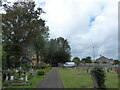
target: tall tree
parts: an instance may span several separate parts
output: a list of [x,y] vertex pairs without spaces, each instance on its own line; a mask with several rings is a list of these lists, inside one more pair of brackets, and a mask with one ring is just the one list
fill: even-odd
[[59,63],[65,63],[65,62],[70,60],[71,54],[71,49],[69,44],[66,38],[66,41],[64,38],[60,37],[56,39],[51,39],[49,43],[48,52],[46,62],[47,62],[57,65]]
[[[37,8],[35,11],[35,2],[16,2],[12,5],[6,4],[4,4],[4,9],[6,12],[7,13],[3,14],[2,23],[3,31],[2,29],[3,39],[3,43],[7,43],[4,48],[5,48],[5,51],[10,54],[8,55],[16,56],[14,57],[18,60],[20,57],[21,56],[26,53],[27,55],[27,50],[29,53],[29,49],[28,47],[31,47],[36,50],[36,45],[34,45],[36,42],[39,43],[37,39],[40,34],[42,35],[40,36],[46,37],[47,31],[48,33],[48,29],[49,28],[45,27],[45,21],[40,18],[40,16],[43,12],[44,13],[42,9],[41,8]],[[25,52],[24,50],[26,46],[27,48]],[[9,50],[8,48],[9,46]]]

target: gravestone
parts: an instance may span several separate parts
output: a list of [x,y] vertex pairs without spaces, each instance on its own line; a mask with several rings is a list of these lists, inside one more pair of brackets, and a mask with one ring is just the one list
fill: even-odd
[[20,79],[21,80],[23,80],[22,76]]
[[26,74],[25,79],[25,81],[28,81],[28,76]]
[[16,73],[18,73],[19,72],[16,68]]
[[11,80],[13,81],[14,80],[14,76],[11,76],[10,79]]
[[8,76],[7,75],[5,81],[9,80],[8,79]]

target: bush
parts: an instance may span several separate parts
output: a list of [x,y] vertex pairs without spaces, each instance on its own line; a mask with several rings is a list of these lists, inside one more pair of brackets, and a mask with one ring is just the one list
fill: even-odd
[[41,70],[39,71],[38,71],[37,75],[40,76],[41,76],[45,75],[45,71]]
[[10,56],[9,60],[10,58],[10,66],[12,66],[12,68],[15,64],[15,56]]
[[38,65],[32,67],[35,69],[45,69],[50,68],[52,67],[48,64],[44,65]]
[[30,70],[28,69],[32,67],[29,65],[23,65],[23,70]]
[[91,73],[95,80],[98,86],[97,88],[105,88],[105,78],[106,76],[104,71],[102,67],[97,65],[98,66],[94,66],[94,67],[91,71]]

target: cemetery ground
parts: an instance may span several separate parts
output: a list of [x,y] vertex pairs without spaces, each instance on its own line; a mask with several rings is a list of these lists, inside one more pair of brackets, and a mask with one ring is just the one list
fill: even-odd
[[[91,77],[90,70],[90,69],[88,70],[84,68],[77,67],[71,68],[52,68],[52,69],[51,71],[51,67],[46,68],[42,69],[41,70],[41,66],[37,67],[36,65],[36,68],[35,68],[31,70],[31,69],[27,71],[26,72],[24,75],[24,69],[19,77],[18,74],[20,73],[14,73],[14,80],[6,80],[1,84],[3,84],[3,88],[37,88],[35,87],[40,88],[43,86],[45,87],[43,88],[48,88],[50,86],[55,86],[55,84],[59,81],[62,83],[64,88],[94,88],[94,85]],[[118,88],[118,74],[114,71],[110,72],[110,70],[108,73],[107,69],[104,69],[106,74],[106,78],[105,82],[106,88]],[[26,75],[28,76],[28,80],[26,81],[25,77]],[[22,80],[17,80],[21,78],[22,78],[24,79]],[[60,76],[60,77],[58,81],[58,76]],[[54,83],[49,85],[49,83],[53,82],[51,83]],[[31,72],[32,70],[32,74],[31,76]],[[7,72],[6,75],[8,75]],[[58,74],[57,72],[58,70]],[[43,85],[42,83],[43,81]],[[12,75],[13,77],[13,74]],[[48,84],[48,87],[47,86]]]
[[[34,88],[39,84],[41,80],[44,80],[42,79],[46,76],[36,76],[29,80],[29,83],[32,83],[30,85],[26,85],[16,86],[9,86],[5,88]],[[5,84],[5,83],[4,82],[4,84]],[[24,84],[24,83],[23,82],[23,84]]]
[[[2,86],[3,84],[3,88],[36,88],[36,87],[43,79],[46,75],[51,69],[52,68],[48,65],[44,66],[46,65],[42,66],[35,66],[35,67],[31,69],[29,67],[28,71],[27,68],[25,71],[21,69],[20,69],[12,70],[8,72],[8,71],[3,73],[6,74],[4,75],[10,76],[8,80],[8,78],[5,79],[5,81],[3,81]],[[11,78],[13,75],[14,77],[14,78],[12,81]],[[21,73],[18,72],[19,70]],[[8,75],[9,72],[10,75]],[[26,77],[27,75],[27,79]],[[22,81],[21,79],[22,77]],[[16,71],[17,70],[17,73]]]
[[[59,71],[59,73],[61,77],[64,87],[65,88],[93,88],[94,87],[92,79],[90,73],[87,73],[86,70],[72,68],[68,68],[66,69],[60,68]],[[109,72],[105,71],[106,75],[106,79],[105,82],[106,88],[118,88],[118,76],[116,72]]]

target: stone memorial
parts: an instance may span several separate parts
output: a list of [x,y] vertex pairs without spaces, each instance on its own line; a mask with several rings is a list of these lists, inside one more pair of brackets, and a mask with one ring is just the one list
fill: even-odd
[[7,75],[5,81],[9,80],[8,79],[8,76]]
[[11,80],[13,81],[14,80],[14,76],[11,76],[10,79]]
[[25,81],[28,81],[28,76],[26,74],[25,79]]
[[21,80],[23,80],[22,76],[20,79]]

